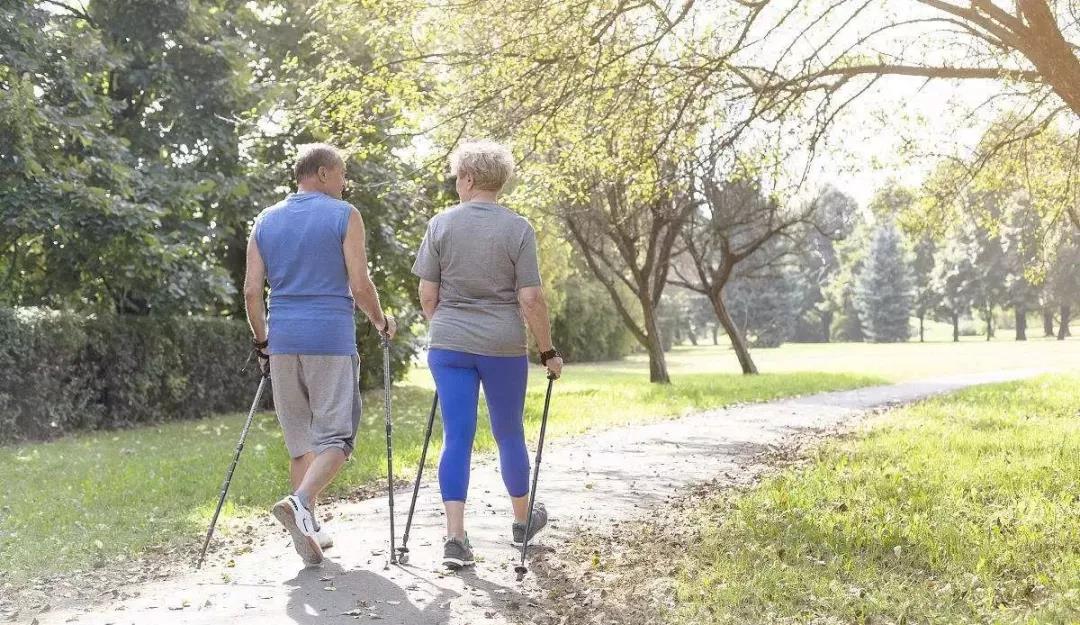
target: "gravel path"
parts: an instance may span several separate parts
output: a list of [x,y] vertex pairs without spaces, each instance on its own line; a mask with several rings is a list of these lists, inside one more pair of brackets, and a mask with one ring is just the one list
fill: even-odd
[[[475,463],[467,521],[478,560],[475,570],[445,575],[439,564],[443,526],[437,485],[429,480],[422,486],[411,541],[410,565],[386,568],[388,534],[385,498],[327,506],[334,517],[327,525],[337,540],[323,567],[303,569],[283,530],[266,521],[212,554],[203,570],[182,574],[164,582],[119,587],[96,604],[59,608],[37,616],[39,625],[72,623],[89,624],[328,624],[367,622],[410,625],[514,622],[543,596],[532,576],[518,584],[513,569],[517,552],[509,545],[509,506],[492,457]],[[1042,371],[1014,370],[995,374],[969,375],[836,392],[710,411],[670,421],[614,429],[572,438],[549,441],[545,448],[538,499],[546,503],[554,523],[539,536],[535,559],[565,543],[580,524],[609,528],[620,521],[640,519],[693,484],[725,474],[735,478],[757,454],[805,431],[836,428],[865,412],[975,385],[1029,377]],[[405,520],[410,490],[399,491],[396,497],[399,539]]]

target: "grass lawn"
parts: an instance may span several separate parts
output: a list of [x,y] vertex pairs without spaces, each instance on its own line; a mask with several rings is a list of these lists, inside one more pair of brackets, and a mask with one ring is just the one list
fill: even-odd
[[[48,443],[0,447],[0,553],[0,577],[18,584],[33,576],[57,574],[134,557],[151,547],[186,546],[200,543],[245,416],[233,414],[196,421],[76,436]],[[831,389],[849,388],[886,381],[870,373],[787,372],[747,378],[727,373],[732,355],[728,351],[679,349],[670,356],[675,383],[668,388],[648,384],[647,363],[638,356],[623,362],[571,366],[556,387],[549,423],[549,435],[564,436],[587,430],[681,414],[687,411],[740,402],[764,400]],[[287,491],[287,458],[275,418],[266,412],[256,418],[231,487],[221,531],[228,532],[228,521],[263,512]],[[394,391],[395,475],[414,476],[433,389],[427,370],[418,367]],[[331,488],[331,494],[346,494],[385,475],[385,439],[381,390],[365,396],[365,416],[358,439],[358,452]],[[540,368],[533,369],[526,409],[529,436],[537,435],[546,381]],[[485,452],[494,449],[482,403],[477,449]],[[431,461],[437,460],[441,431],[436,433]]]
[[[861,372],[885,377],[894,382],[954,374],[1043,367],[1080,371],[1080,340],[1074,339],[1063,341],[1039,338],[1023,342],[1015,342],[1003,329],[997,339],[987,342],[984,337],[962,337],[958,344],[948,340],[891,344],[852,343],[830,344],[786,344],[780,348],[756,350],[751,353],[761,371],[773,373],[806,372]],[[677,379],[678,373],[710,365],[725,372],[738,373],[738,363],[726,347],[703,346],[698,348],[678,347],[674,350],[678,361],[672,366],[672,376]]]
[[715,499],[691,513],[689,521],[708,529],[678,565],[678,606],[669,616],[674,623],[805,624],[876,623],[963,624],[1080,623],[1080,394],[1080,375],[1072,374],[977,388],[896,411],[865,435],[824,445],[806,467],[788,470],[741,496]]

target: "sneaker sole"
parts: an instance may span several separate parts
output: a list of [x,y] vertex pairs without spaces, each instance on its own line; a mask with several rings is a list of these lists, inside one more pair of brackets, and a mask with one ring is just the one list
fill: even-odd
[[278,502],[272,509],[272,515],[289,531],[295,549],[307,565],[316,565],[322,562],[323,558],[322,550],[317,541],[303,533],[297,524],[294,511],[288,503]]
[[445,567],[456,571],[467,566],[471,566],[475,564],[475,560],[465,560],[461,559],[444,557],[443,563]]

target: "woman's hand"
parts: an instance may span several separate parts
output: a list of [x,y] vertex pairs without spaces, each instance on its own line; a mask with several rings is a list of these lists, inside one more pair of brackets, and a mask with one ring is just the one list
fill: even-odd
[[550,377],[558,380],[561,376],[563,365],[563,359],[559,356],[548,359],[546,366]]

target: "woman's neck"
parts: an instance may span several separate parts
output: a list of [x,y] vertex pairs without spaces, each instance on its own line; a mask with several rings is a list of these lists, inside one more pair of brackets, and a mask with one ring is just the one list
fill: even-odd
[[497,192],[489,191],[476,191],[465,201],[474,202],[497,203]]

